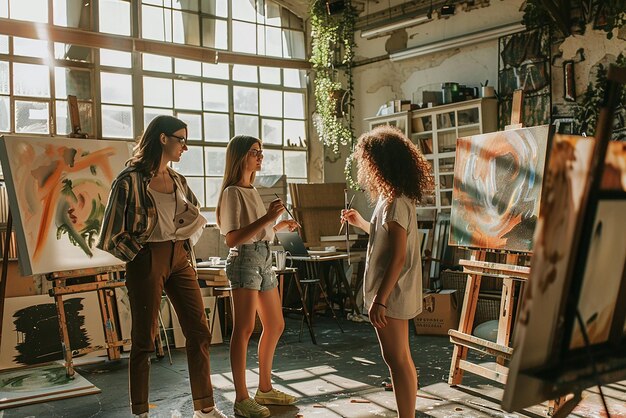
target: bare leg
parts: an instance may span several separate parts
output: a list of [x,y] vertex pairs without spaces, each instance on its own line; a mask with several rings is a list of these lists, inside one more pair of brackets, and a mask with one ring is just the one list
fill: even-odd
[[259,291],[255,290],[241,288],[237,288],[232,291],[234,310],[234,319],[233,330],[230,343],[230,360],[236,394],[236,401],[239,402],[249,398],[246,382],[246,360],[248,343],[253,331],[254,327],[259,296]]
[[417,388],[417,375],[410,351],[408,335],[408,321],[387,317],[387,325],[381,329],[376,328],[384,360],[389,368],[392,380],[393,388],[398,410],[399,418],[414,418]]
[[285,326],[279,293],[277,288],[262,292],[259,292],[258,305],[258,312],[263,326],[263,330],[260,338],[258,347],[259,369],[259,390],[266,393],[272,389],[271,378],[271,373],[275,349],[282,334]]

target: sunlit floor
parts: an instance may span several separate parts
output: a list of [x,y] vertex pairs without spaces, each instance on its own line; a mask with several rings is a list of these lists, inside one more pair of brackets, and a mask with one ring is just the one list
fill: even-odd
[[[319,318],[315,326],[318,344],[313,346],[305,329],[300,343],[298,336],[300,321],[288,318],[286,331],[279,345],[274,365],[274,386],[300,397],[298,405],[287,407],[270,407],[273,417],[395,417],[393,392],[385,391],[380,384],[389,377],[386,367],[382,361],[374,331],[368,323],[342,322],[346,333],[341,333],[332,319]],[[503,386],[467,373],[462,386],[450,388],[447,383],[452,347],[446,337],[428,336],[414,336],[411,332],[411,343],[414,359],[419,370],[420,388],[416,397],[416,417],[461,417],[546,416],[547,406],[539,405],[517,414],[506,414],[499,406]],[[0,411],[0,417],[119,417],[130,416],[127,391],[127,361],[103,362],[77,368],[78,372],[101,390],[99,394],[49,402]],[[186,358],[183,350],[172,350],[173,365],[166,358],[152,362],[150,416],[168,418],[189,417],[193,415],[189,385]],[[228,356],[228,344],[221,344],[211,347],[212,376],[217,406],[231,417],[234,395]],[[612,417],[626,416],[626,382],[607,385],[603,389]],[[572,416],[587,417],[603,416],[602,405],[595,388],[584,393],[584,399]],[[248,368],[249,391],[254,394],[257,381],[256,335],[249,349]]]

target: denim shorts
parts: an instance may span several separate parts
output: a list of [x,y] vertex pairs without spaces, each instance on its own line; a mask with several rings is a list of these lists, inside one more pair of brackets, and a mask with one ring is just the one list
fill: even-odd
[[243,244],[237,247],[237,251],[232,250],[228,256],[226,262],[226,274],[233,289],[240,288],[263,291],[274,289],[278,286],[278,281],[276,275],[272,270],[272,261],[270,248],[268,241],[260,241],[252,244]]

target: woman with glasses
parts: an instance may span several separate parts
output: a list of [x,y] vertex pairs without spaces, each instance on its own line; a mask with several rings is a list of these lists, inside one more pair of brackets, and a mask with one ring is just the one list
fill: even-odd
[[[274,224],[285,208],[281,199],[274,200],[266,211],[259,193],[253,185],[257,171],[261,170],[263,159],[262,143],[259,139],[248,136],[235,136],[227,145],[225,171],[217,208],[217,222],[230,250],[226,264],[226,273],[231,285],[234,309],[234,323],[230,346],[230,358],[236,394],[234,409],[236,415],[249,418],[270,417],[270,410],[264,405],[289,405],[296,402],[296,398],[272,387],[271,372],[275,348],[284,329],[284,322],[276,275],[272,270],[270,244],[276,231],[283,229],[295,230],[298,224],[292,220],[284,220]],[[258,345],[259,373],[259,384],[255,397],[251,398],[248,392],[245,375],[247,347],[254,328],[257,312],[264,327]]]
[[186,147],[187,127],[184,122],[171,116],[158,116],[150,123],[134,149],[134,156],[126,162],[127,167],[114,180],[104,216],[98,247],[126,262],[126,285],[131,308],[132,320],[131,336],[132,342],[129,364],[129,387],[132,413],[140,417],[148,417],[148,401],[150,356],[155,350],[154,340],[158,331],[157,322],[163,290],[167,294],[178,316],[185,337],[189,376],[195,413],[194,418],[210,417],[226,418],[214,405],[213,391],[210,376],[209,346],[210,336],[194,263],[193,246],[201,234],[207,220],[199,213],[197,198],[188,186],[184,177],[168,166],[172,162],[179,162]]

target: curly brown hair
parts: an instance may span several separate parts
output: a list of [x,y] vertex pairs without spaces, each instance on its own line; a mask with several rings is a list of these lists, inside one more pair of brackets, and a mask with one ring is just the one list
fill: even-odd
[[434,184],[429,163],[416,145],[411,142],[397,127],[383,125],[363,134],[359,138],[353,156],[358,168],[358,181],[368,192],[371,200],[376,200],[381,196],[388,200],[404,195],[416,203],[433,190]]

